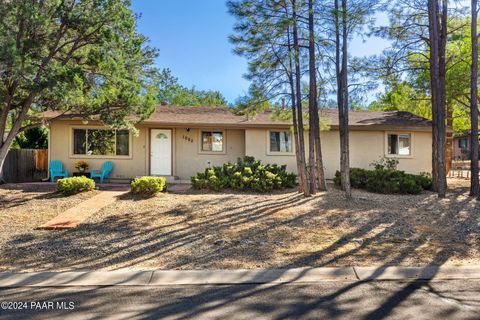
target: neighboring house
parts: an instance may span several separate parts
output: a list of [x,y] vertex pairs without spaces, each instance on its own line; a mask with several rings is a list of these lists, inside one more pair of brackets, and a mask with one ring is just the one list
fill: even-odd
[[[92,169],[99,169],[104,161],[111,160],[114,164],[112,179],[125,180],[144,175],[154,175],[171,176],[184,180],[207,167],[235,161],[246,155],[252,156],[266,163],[287,164],[288,170],[296,171],[296,163],[290,123],[272,120],[272,111],[264,112],[251,119],[231,113],[227,108],[197,107],[159,106],[149,119],[137,125],[138,136],[127,130],[111,130],[104,127],[99,121],[65,120],[55,120],[50,123],[49,140],[49,159],[61,161],[70,172],[74,171],[74,162],[81,159],[89,162]],[[350,121],[350,161],[351,167],[369,168],[371,162],[385,156],[399,159],[399,169],[414,173],[431,172],[431,125],[430,121],[406,112],[351,111],[349,115]],[[321,115],[329,125],[329,130],[321,133],[323,155],[326,175],[329,179],[334,177],[335,171],[339,169],[340,156],[339,151],[338,110],[322,110]]]
[[[464,134],[460,134],[454,135],[453,140],[453,159],[456,160],[469,160],[470,158],[470,146],[471,142],[470,140],[470,136],[469,132]],[[479,140],[480,138],[480,132],[479,134]]]

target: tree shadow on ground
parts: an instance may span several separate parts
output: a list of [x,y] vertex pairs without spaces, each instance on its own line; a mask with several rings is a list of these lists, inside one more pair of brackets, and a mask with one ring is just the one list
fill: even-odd
[[[251,250],[244,250],[240,241],[228,241],[216,244],[214,240],[222,239],[228,232],[229,228],[246,226],[243,233],[247,239],[286,226],[299,228],[313,221],[326,210],[340,210],[342,214],[331,214],[322,221],[334,226],[350,222],[355,226],[341,238],[321,249],[292,258],[277,267],[328,266],[347,258],[367,254],[378,255],[378,260],[382,261],[375,273],[380,276],[388,265],[403,263],[407,258],[416,257],[424,247],[432,247],[418,264],[425,265],[442,265],[453,257],[460,258],[469,256],[469,250],[478,250],[480,205],[478,201],[466,196],[467,191],[464,187],[451,190],[447,200],[438,200],[434,194],[423,195],[403,214],[394,210],[388,212],[374,208],[376,201],[388,201],[381,197],[370,200],[357,197],[354,209],[348,202],[338,206],[319,196],[306,199],[295,193],[284,194],[272,200],[263,197],[261,203],[251,203],[260,198],[245,198],[243,202],[233,194],[222,195],[218,199],[205,201],[198,198],[191,199],[191,203],[184,203],[161,213],[167,218],[162,225],[152,226],[151,221],[154,217],[157,207],[144,211],[127,210],[123,215],[108,215],[74,230],[51,232],[28,233],[17,236],[7,242],[1,252],[0,266],[13,271],[18,265],[25,269],[46,270],[53,268],[64,269],[87,269],[129,267],[165,258],[162,268],[205,267],[219,266],[224,262],[228,267],[228,258],[240,261],[251,261],[260,257],[265,260],[273,259],[271,247],[257,243],[254,257]],[[188,311],[179,309],[180,301],[162,306],[161,315],[187,319],[207,313],[237,301],[277,288],[282,285],[267,286],[228,286],[210,289],[182,298],[194,302]],[[370,283],[359,281],[324,295],[321,299],[309,298],[302,303],[293,304],[275,315],[275,319],[294,318],[311,318],[312,314],[320,309],[330,318],[340,317],[351,311],[345,311],[339,303],[345,303],[344,297]],[[376,308],[363,315],[362,319],[381,319],[389,317],[395,309],[430,284],[426,282],[411,281],[384,295]],[[223,204],[228,201],[235,201],[221,210],[206,212],[202,220],[192,214],[192,210]],[[375,244],[401,238],[401,242],[392,242],[396,250],[380,253],[372,248]],[[311,206],[306,210],[276,221],[272,218],[282,210],[295,210],[303,206]],[[372,219],[357,221],[358,208],[369,209]],[[422,220],[421,212],[430,212],[431,218],[416,227],[412,223],[412,218]],[[143,318],[153,318],[160,313],[156,306],[143,314]],[[251,304],[249,308],[270,310],[271,305]],[[430,293],[444,299],[456,299],[431,289]],[[433,228],[442,228],[442,234],[428,232],[428,225]],[[355,239],[363,240],[353,248],[350,242]],[[206,238],[212,239],[206,246],[200,245]],[[359,296],[348,303],[358,302],[363,297]],[[471,301],[461,301],[465,304],[475,303]]]
[[[5,190],[9,193],[5,194],[0,194],[0,209],[5,209],[14,208],[25,204],[29,201],[34,200],[40,200],[57,199],[65,197],[59,193],[55,192],[55,188],[53,184],[10,184],[2,185],[0,189]],[[21,193],[21,197],[10,197],[14,193]]]

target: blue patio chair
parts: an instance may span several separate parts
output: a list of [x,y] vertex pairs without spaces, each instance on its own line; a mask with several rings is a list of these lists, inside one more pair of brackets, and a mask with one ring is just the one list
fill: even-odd
[[104,162],[101,168],[101,170],[92,170],[91,172],[91,176],[90,176],[92,179],[96,177],[100,179],[100,183],[104,183],[104,179],[106,179],[110,180],[110,174],[113,168],[113,163],[110,161],[106,161],[108,162]]
[[64,178],[68,177],[68,172],[67,170],[63,170],[63,166],[62,162],[57,160],[54,160],[50,162],[50,180],[51,182],[55,182],[55,177]]

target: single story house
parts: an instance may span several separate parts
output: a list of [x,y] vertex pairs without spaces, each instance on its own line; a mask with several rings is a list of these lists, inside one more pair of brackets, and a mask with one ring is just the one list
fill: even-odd
[[[70,172],[75,172],[74,163],[79,160],[86,160],[92,169],[99,169],[104,161],[112,161],[114,165],[111,180],[128,180],[137,176],[150,175],[168,176],[172,179],[188,180],[192,176],[208,167],[234,161],[246,155],[253,156],[265,163],[285,164],[290,171],[296,171],[295,147],[292,141],[291,123],[272,119],[272,111],[267,111],[252,118],[233,114],[228,108],[214,107],[184,107],[160,105],[150,118],[137,125],[137,135],[128,130],[111,130],[94,120],[85,121],[80,119],[56,120],[49,123],[49,160],[60,160]],[[399,158],[399,168],[411,173],[430,172],[432,164],[431,151],[432,138],[430,121],[406,112],[362,111],[351,111],[349,115],[350,121],[350,162],[352,167],[369,168],[371,162],[383,157]],[[339,168],[339,147],[338,110],[321,110],[321,116],[329,125],[329,131],[321,131],[322,147],[326,176],[330,180]],[[306,144],[308,148],[308,136]]]

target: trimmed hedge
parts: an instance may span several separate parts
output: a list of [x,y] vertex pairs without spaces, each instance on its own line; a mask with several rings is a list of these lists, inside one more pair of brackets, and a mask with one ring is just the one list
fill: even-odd
[[296,186],[296,174],[287,172],[286,165],[268,164],[263,165],[260,160],[255,160],[254,157],[245,156],[243,159],[239,159],[236,163],[227,163],[222,166],[218,166],[206,169],[195,176],[191,177],[191,181],[194,188],[199,189],[208,189],[216,191],[229,188],[236,190],[251,190],[259,192],[268,192],[277,189],[291,188]]
[[80,176],[78,177],[73,177],[65,178],[57,180],[56,185],[56,191],[61,193],[66,196],[73,195],[82,192],[87,191],[91,191],[95,189],[95,181],[84,176]]
[[[369,170],[358,168],[350,168],[350,181],[353,188],[365,189],[372,192],[387,194],[418,194],[425,190],[429,190],[432,185],[432,180],[428,174],[424,173],[418,175],[408,174],[403,171],[392,169],[378,168],[374,170]],[[341,183],[341,175],[338,170],[335,174],[334,183],[339,186]]]
[[134,179],[131,183],[131,193],[136,194],[151,196],[155,195],[165,190],[167,183],[165,177],[144,176],[139,178]]

